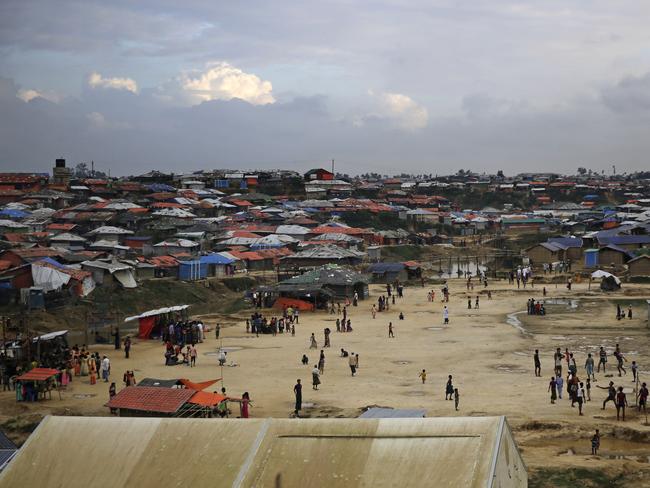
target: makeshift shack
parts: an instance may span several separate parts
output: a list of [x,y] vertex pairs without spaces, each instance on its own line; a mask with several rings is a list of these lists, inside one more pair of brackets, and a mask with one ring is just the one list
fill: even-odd
[[21,375],[16,378],[16,397],[17,401],[30,401],[34,402],[40,400],[51,399],[51,391],[56,389],[59,394],[59,400],[61,397],[56,378],[60,370],[47,368],[34,368],[29,371]]
[[621,288],[621,280],[617,277],[612,274],[602,270],[599,270],[592,273],[591,276],[592,279],[596,279],[600,278],[601,280],[600,286],[601,290],[606,291],[615,291]]
[[127,317],[124,322],[130,322],[135,320],[139,320],[139,332],[138,337],[141,339],[149,339],[151,336],[159,338],[162,334],[162,327],[167,326],[171,320],[176,320],[179,315],[186,318],[187,313],[185,312],[189,307],[189,305],[178,305],[180,306],[165,307],[148,311],[136,316]]
[[280,282],[277,286],[279,298],[288,298],[301,300],[313,303],[316,308],[324,308],[330,300],[353,298],[355,292],[360,300],[369,297],[368,284],[368,277],[357,272],[351,268],[334,265],[327,265]]

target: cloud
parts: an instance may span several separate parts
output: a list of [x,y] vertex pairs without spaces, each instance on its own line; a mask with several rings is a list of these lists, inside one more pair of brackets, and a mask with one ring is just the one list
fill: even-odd
[[368,93],[370,97],[371,108],[363,116],[354,116],[352,119],[352,125],[356,127],[362,127],[368,124],[376,124],[392,126],[407,131],[416,131],[427,127],[429,120],[428,110],[414,101],[411,97],[403,94],[387,92],[376,93],[371,90]]
[[219,62],[209,65],[204,72],[189,74],[183,74],[180,80],[182,89],[189,102],[194,104],[206,101],[241,99],[253,105],[263,105],[275,103],[276,100],[272,92],[273,87],[270,81],[261,80],[256,74],[246,73],[226,62]]
[[28,102],[34,99],[38,98],[42,98],[49,101],[55,103],[60,100],[60,96],[53,92],[42,92],[37,90],[31,89],[20,89],[17,93],[17,97],[25,102]]
[[602,89],[601,95],[603,103],[611,110],[622,115],[628,114],[639,114],[643,113],[650,114],[650,72],[640,76],[629,76],[624,78],[615,84]]
[[121,78],[115,77],[109,78],[105,78],[100,74],[96,72],[92,72],[88,79],[89,86],[93,88],[98,88],[120,90],[125,90],[134,93],[138,93],[138,87],[136,81],[130,78]]

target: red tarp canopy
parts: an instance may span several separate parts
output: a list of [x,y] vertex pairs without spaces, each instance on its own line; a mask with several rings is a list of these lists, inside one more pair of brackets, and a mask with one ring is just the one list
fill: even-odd
[[139,339],[148,339],[155,325],[155,320],[157,316],[150,316],[144,317],[139,319]]
[[275,308],[284,309],[285,307],[289,307],[303,311],[310,311],[314,310],[314,304],[304,300],[281,297],[276,300],[273,306]]
[[209,407],[215,406],[227,399],[227,397],[223,395],[215,393],[201,391],[197,391],[192,397],[188,402],[194,404]]
[[60,372],[55,369],[45,368],[35,368],[16,378],[16,380],[27,381],[44,381],[58,374]]
[[179,380],[186,388],[198,391],[201,391],[217,382],[221,380],[221,377],[214,380],[210,380],[202,382],[195,383],[187,379],[181,379]]

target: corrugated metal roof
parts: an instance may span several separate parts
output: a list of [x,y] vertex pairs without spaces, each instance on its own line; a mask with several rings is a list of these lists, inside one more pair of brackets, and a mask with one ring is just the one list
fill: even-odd
[[106,406],[112,408],[126,409],[162,413],[174,413],[194,395],[195,391],[188,389],[165,388],[144,386],[131,386],[123,389],[110,399]]
[[370,408],[360,415],[359,418],[369,419],[370,418],[422,418],[426,417],[426,411],[422,409],[402,409],[382,408],[379,407],[375,408]]

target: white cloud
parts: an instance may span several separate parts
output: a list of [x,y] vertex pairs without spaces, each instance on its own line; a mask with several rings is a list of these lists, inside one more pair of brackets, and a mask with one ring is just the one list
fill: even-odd
[[25,102],[28,102],[34,99],[38,98],[42,98],[51,102],[57,103],[61,98],[53,92],[42,92],[37,90],[31,89],[22,89],[17,92],[17,97]]
[[105,78],[100,74],[94,71],[88,78],[88,85],[93,88],[103,88],[119,90],[125,90],[134,93],[138,93],[138,87],[136,81],[130,78],[120,78],[116,77],[110,78]]
[[[428,124],[429,117],[427,109],[417,103],[407,95],[396,93],[385,92],[377,94],[369,90],[369,94],[374,98],[377,107],[374,113],[371,113],[368,117],[388,120],[400,128],[406,130],[416,130],[425,128]],[[362,125],[359,121],[354,125]]]
[[99,129],[130,129],[132,128],[131,124],[124,122],[112,122],[106,119],[105,115],[99,112],[94,111],[87,114],[86,117],[92,128]]
[[181,75],[181,86],[185,96],[194,104],[212,100],[230,100],[235,98],[243,100],[254,105],[272,104],[276,101],[272,93],[272,85],[270,81],[261,80],[258,76],[243,71],[225,62],[208,65],[206,70],[194,76],[187,74]]

